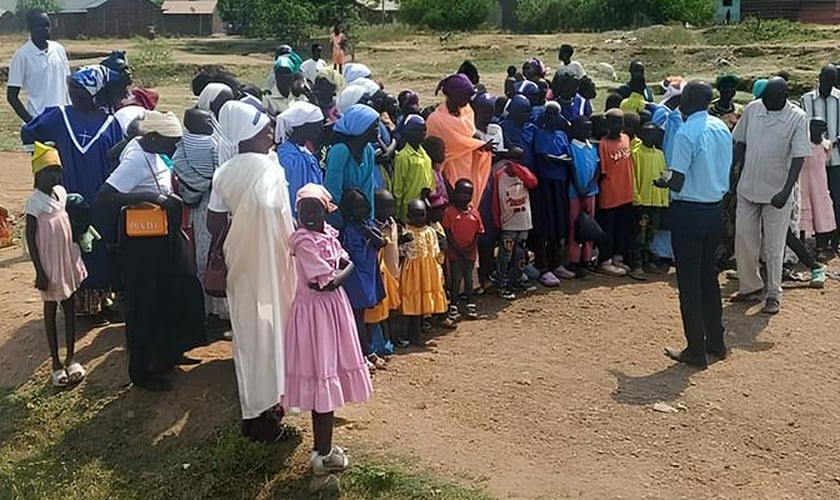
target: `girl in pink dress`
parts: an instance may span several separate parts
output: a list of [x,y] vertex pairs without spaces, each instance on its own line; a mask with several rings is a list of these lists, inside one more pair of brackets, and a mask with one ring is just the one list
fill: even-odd
[[[35,287],[39,290],[44,304],[44,321],[52,362],[51,384],[56,387],[64,387],[81,382],[86,373],[82,365],[74,361],[75,341],[75,304],[74,295],[87,275],[79,247],[73,240],[70,220],[66,209],[67,193],[61,184],[62,168],[57,149],[36,142],[32,163],[35,188],[26,203],[26,240],[36,273]],[[64,363],[59,359],[56,318],[58,302],[62,306],[65,323],[66,357]]]
[[832,142],[824,137],[827,132],[827,124],[823,119],[815,118],[810,121],[810,136],[812,144],[812,155],[805,160],[800,176],[801,207],[800,222],[800,230],[814,234],[816,240],[817,260],[825,263],[828,259],[827,253],[837,228],[832,200],[829,192],[826,169],[827,159],[831,156]]
[[283,404],[285,408],[297,411],[311,411],[314,437],[314,449],[310,458],[317,489],[336,481],[329,473],[343,471],[349,464],[343,449],[332,445],[334,411],[349,403],[365,403],[369,398],[372,390],[371,379],[358,342],[354,313],[342,285],[354,269],[338,238],[338,232],[325,222],[326,214],[337,209],[331,202],[331,196],[323,186],[308,183],[297,192],[297,210],[299,226],[291,238],[291,246],[298,273],[297,291],[285,332],[286,377]]

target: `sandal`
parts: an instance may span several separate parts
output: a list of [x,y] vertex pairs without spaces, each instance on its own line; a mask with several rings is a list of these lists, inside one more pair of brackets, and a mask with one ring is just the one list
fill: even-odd
[[376,370],[383,370],[387,369],[387,362],[375,354],[371,354],[366,359],[374,366]]
[[68,375],[65,369],[61,368],[52,372],[51,378],[52,386],[58,388],[62,388],[67,387],[69,380]]
[[83,380],[86,375],[86,371],[81,364],[77,362],[72,362],[66,369],[69,384],[78,384]]

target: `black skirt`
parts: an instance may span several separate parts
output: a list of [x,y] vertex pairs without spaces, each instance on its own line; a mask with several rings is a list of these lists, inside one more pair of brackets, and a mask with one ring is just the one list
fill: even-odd
[[533,237],[538,240],[549,241],[559,241],[567,238],[569,226],[569,200],[568,193],[569,185],[568,180],[540,179],[537,187],[531,193],[531,200],[533,220]]

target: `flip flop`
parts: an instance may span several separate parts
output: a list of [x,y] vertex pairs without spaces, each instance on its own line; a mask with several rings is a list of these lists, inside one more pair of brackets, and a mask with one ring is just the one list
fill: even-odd
[[67,387],[69,380],[68,375],[65,369],[61,368],[52,372],[51,376],[51,380],[53,387],[60,388]]
[[77,362],[72,362],[66,369],[69,384],[78,384],[83,380],[86,375],[86,371],[81,364]]

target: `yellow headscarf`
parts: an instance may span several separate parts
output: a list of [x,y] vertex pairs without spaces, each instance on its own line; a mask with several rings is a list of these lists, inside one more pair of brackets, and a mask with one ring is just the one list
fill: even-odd
[[32,157],[32,171],[33,175],[42,170],[48,167],[56,166],[60,168],[62,167],[60,156],[57,150],[53,147],[36,141],[34,145],[34,153]]

